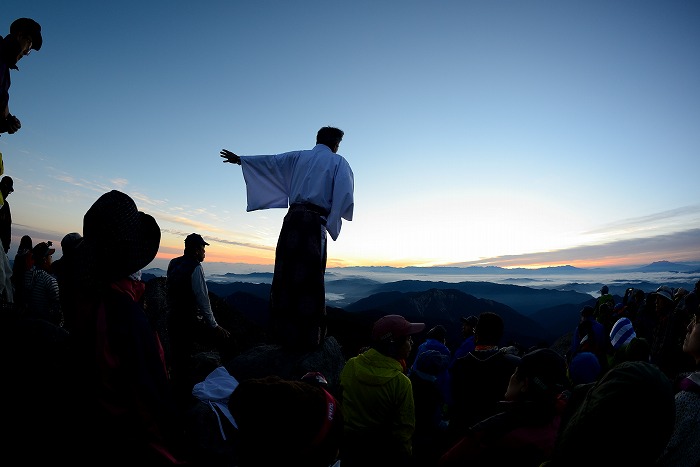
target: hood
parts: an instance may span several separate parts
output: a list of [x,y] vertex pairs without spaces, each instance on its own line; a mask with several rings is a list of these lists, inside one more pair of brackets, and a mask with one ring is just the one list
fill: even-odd
[[375,349],[370,349],[352,359],[348,362],[353,370],[355,378],[361,383],[372,386],[381,386],[387,383],[393,379],[399,374],[403,374],[403,368],[400,362],[393,358],[384,355]]

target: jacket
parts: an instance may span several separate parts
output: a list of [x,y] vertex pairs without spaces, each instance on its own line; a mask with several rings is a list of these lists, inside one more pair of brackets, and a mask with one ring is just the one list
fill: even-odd
[[503,397],[509,381],[520,359],[517,355],[512,355],[504,349],[492,349],[490,350],[476,350],[456,360],[450,368],[450,375],[452,404],[450,408],[450,430],[454,436],[461,436],[473,424],[497,413],[498,403]]
[[203,318],[209,326],[216,327],[217,324],[210,309],[204,311],[199,305],[192,284],[192,276],[195,270],[200,263],[197,259],[189,255],[183,255],[183,256],[172,259],[169,264],[167,272],[167,293],[168,303],[172,313],[171,319],[173,318],[182,323],[194,322],[196,319]]
[[[375,349],[370,349],[348,360],[340,375],[340,382],[342,393],[342,408],[344,416],[346,437],[357,437],[376,440],[382,439],[384,444],[394,446],[406,456],[410,456],[412,452],[412,438],[415,428],[415,408],[411,380],[404,374],[402,364],[394,358],[384,355]],[[369,437],[358,436],[363,434]]]

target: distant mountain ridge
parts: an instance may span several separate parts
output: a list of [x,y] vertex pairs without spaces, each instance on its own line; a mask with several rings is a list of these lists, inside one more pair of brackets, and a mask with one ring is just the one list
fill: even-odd
[[[339,340],[361,346],[361,336],[368,335],[372,322],[382,315],[392,313],[402,314],[409,319],[424,322],[430,327],[436,324],[444,324],[448,329],[452,340],[459,340],[460,317],[492,310],[503,317],[506,324],[506,339],[524,345],[534,345],[540,342],[550,342],[572,331],[578,321],[580,310],[586,305],[595,303],[595,296],[590,294],[606,284],[618,303],[628,288],[640,288],[646,292],[652,292],[665,283],[651,280],[628,282],[621,273],[621,279],[603,283],[592,281],[543,286],[547,281],[538,280],[538,287],[486,281],[447,282],[440,280],[430,280],[433,276],[425,271],[434,271],[436,276],[450,273],[457,277],[466,270],[483,272],[500,270],[510,277],[516,276],[515,270],[494,267],[444,268],[352,267],[352,274],[334,274],[332,269],[326,278],[326,293],[329,323],[336,323],[333,331],[339,335]],[[273,273],[263,272],[240,274],[232,273],[208,275],[207,285],[210,291],[262,329],[267,327],[270,287]],[[413,280],[382,281],[371,279],[371,272],[403,271],[420,271],[425,279]],[[691,266],[662,261],[634,270],[649,273],[667,272],[674,274]],[[142,279],[146,281],[167,275],[161,268],[142,270]],[[580,273],[581,269],[568,266],[539,270],[545,274],[552,271],[561,276],[564,271],[575,275]],[[688,274],[688,282],[674,283],[676,287],[694,288],[694,280]],[[402,277],[406,275],[397,274],[383,277]],[[529,284],[529,279],[523,278],[521,284]],[[531,276],[533,270],[526,270]]]
[[505,268],[497,266],[435,266],[425,267],[413,266],[403,267],[381,266],[355,266],[339,268],[329,268],[328,271],[339,270],[360,271],[380,273],[401,272],[413,274],[503,274],[528,276],[536,274],[543,275],[578,274],[598,274],[603,271],[612,273],[651,272],[679,272],[694,273],[700,271],[700,262],[674,263],[667,261],[659,261],[644,266],[597,268],[579,268],[569,265],[538,268]]
[[[353,302],[341,307],[329,302],[328,309],[341,316],[344,322],[357,321],[370,323],[384,315],[395,313],[430,325],[441,324],[447,326],[451,340],[458,340],[461,328],[460,321],[461,316],[477,315],[485,311],[493,311],[502,316],[507,323],[506,339],[529,345],[544,341],[550,342],[562,334],[573,329],[583,303],[595,301],[590,295],[576,292],[532,288],[483,282],[469,282],[454,284],[442,282],[418,281],[404,281],[384,284],[361,280],[349,280],[351,284],[365,286],[372,290]],[[221,283],[208,281],[209,292],[217,296],[258,326],[265,328],[268,323],[270,284],[239,282]],[[542,309],[557,307],[557,316],[542,313]]]
[[[643,266],[627,267],[592,268],[578,268],[570,265],[539,268],[505,268],[497,266],[436,266],[426,267],[412,266],[404,267],[382,266],[354,266],[334,268],[327,268],[326,275],[328,280],[342,273],[355,275],[370,274],[389,274],[398,273],[415,276],[444,275],[484,275],[509,276],[516,280],[527,281],[529,277],[534,277],[570,275],[579,275],[588,276],[604,274],[655,273],[663,272],[674,273],[700,274],[700,262],[677,263],[666,261],[658,261]],[[239,273],[234,272],[216,273],[207,274],[207,263],[205,263],[205,274],[211,278],[250,280],[271,281],[273,276],[273,272],[261,272]],[[163,268],[154,267],[142,270],[142,273],[158,277],[166,276],[166,272]],[[217,268],[225,267],[225,263],[216,263]],[[232,270],[241,265],[230,264]]]
[[504,343],[517,342],[527,347],[543,342],[552,343],[558,336],[558,331],[551,331],[535,321],[504,304],[494,300],[479,298],[456,289],[442,289],[432,288],[427,290],[414,292],[402,292],[394,291],[378,293],[354,303],[344,309],[351,313],[363,313],[369,315],[375,320],[386,314],[400,314],[410,321],[427,323],[429,328],[438,324],[444,325],[448,330],[448,342],[457,345],[461,339],[461,316],[478,315],[483,312],[488,311],[499,314],[506,324]]
[[686,264],[678,263],[674,263],[666,261],[658,261],[642,267],[637,269],[640,272],[667,272],[690,273],[696,273],[700,271],[700,266],[695,265],[695,266]]

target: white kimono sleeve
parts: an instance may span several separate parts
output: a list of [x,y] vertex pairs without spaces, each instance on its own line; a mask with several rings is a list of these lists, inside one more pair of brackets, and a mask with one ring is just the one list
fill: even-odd
[[289,204],[289,191],[293,164],[298,156],[299,151],[275,155],[257,156],[241,156],[241,165],[246,187],[248,212],[268,208],[286,208]]
[[342,226],[342,218],[351,221],[353,217],[354,203],[354,175],[347,161],[343,157],[336,170],[333,188],[333,202],[327,219],[326,228],[329,234],[334,241],[337,239]]

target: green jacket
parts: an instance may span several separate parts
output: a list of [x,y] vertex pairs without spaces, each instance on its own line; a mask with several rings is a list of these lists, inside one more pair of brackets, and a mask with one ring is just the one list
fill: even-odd
[[395,359],[384,355],[375,349],[371,348],[355,357],[349,358],[340,375],[340,382],[342,393],[342,405],[345,427],[345,433],[351,437],[367,435],[375,439],[383,439],[386,443],[397,446],[410,456],[412,452],[412,438],[415,427],[415,408],[411,380],[404,374],[402,364]]

